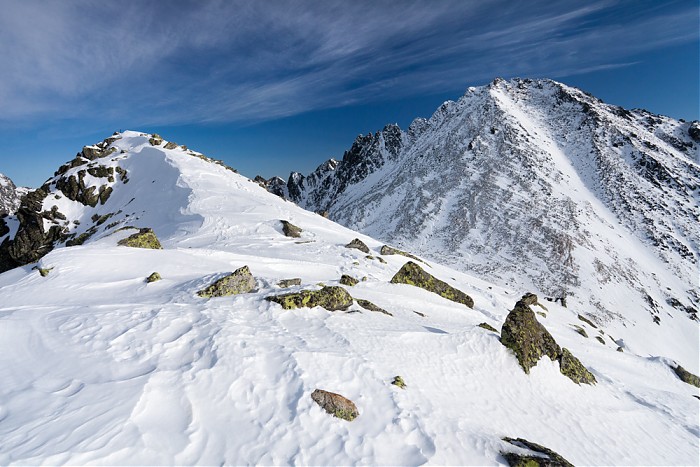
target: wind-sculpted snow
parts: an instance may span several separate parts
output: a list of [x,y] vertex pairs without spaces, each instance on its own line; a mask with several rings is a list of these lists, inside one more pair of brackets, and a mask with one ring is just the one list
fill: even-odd
[[700,241],[700,172],[698,122],[688,123],[638,110],[630,111],[606,104],[583,92],[549,80],[513,80],[508,82],[498,79],[488,86],[470,89],[456,102],[445,102],[429,120],[416,120],[407,131],[391,139],[402,143],[387,144],[386,130],[358,138],[338,165],[323,170],[323,183],[305,184],[292,199],[309,210],[328,210],[331,219],[356,230],[504,285],[517,284],[551,299],[565,299],[586,309],[602,322],[623,318],[627,307],[646,309],[648,322],[664,322],[666,316],[696,319],[699,299],[696,289]]
[[[69,220],[80,219],[79,229],[96,229],[84,243],[70,246],[60,242],[36,262],[0,273],[0,464],[215,465],[421,465],[491,465],[506,462],[501,453],[517,449],[502,438],[525,439],[556,452],[575,465],[656,464],[695,464],[699,445],[697,388],[682,381],[673,370],[679,365],[697,375],[697,331],[686,326],[653,326],[654,340],[645,326],[595,326],[578,318],[586,309],[558,303],[532,304],[538,320],[562,347],[568,348],[599,381],[595,386],[577,385],[561,373],[559,364],[543,356],[527,375],[496,333],[479,327],[485,323],[498,330],[524,290],[519,286],[500,286],[420,257],[416,260],[432,276],[474,298],[473,310],[422,288],[389,282],[410,258],[397,254],[380,255],[384,244],[282,200],[250,180],[166,141],[152,147],[148,135],[126,131],[110,144],[118,148],[118,159],[106,165],[128,171],[128,184],[115,179],[108,202],[94,206],[48,197]],[[328,311],[320,307],[285,310],[267,296],[340,286],[343,274],[363,280],[346,289],[355,301],[346,311]],[[199,297],[197,292],[245,265],[255,280],[255,289],[227,297]],[[344,395],[355,404],[360,415],[351,422],[328,415],[310,396],[318,389]],[[125,227],[152,228],[164,249],[134,248],[118,244],[136,231]],[[621,311],[629,322],[645,323],[647,311],[632,308]],[[299,237],[284,236],[281,219],[301,228]],[[604,343],[578,334],[575,324],[602,338]],[[356,238],[371,252],[344,247]],[[121,211],[98,225],[91,217]],[[693,323],[686,318],[663,316],[664,322]],[[391,315],[364,308],[357,302],[374,304]],[[406,389],[391,384],[401,374]],[[156,270],[162,279],[149,283],[147,279]],[[284,289],[276,284],[298,277]]]

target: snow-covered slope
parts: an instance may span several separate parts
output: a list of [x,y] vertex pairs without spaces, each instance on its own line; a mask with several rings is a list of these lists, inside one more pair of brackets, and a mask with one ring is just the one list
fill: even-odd
[[[329,212],[330,218],[348,227],[505,286],[514,284],[555,300],[564,298],[568,305],[594,316],[597,323],[622,322],[626,326],[652,323],[696,326],[685,319],[696,319],[700,298],[697,290],[700,253],[700,123],[679,121],[640,110],[629,111],[603,102],[579,90],[550,80],[496,80],[488,86],[470,89],[456,102],[445,102],[429,120],[417,119],[405,132],[393,124],[374,134],[359,137],[339,162],[331,160],[306,177],[294,172],[287,183],[287,196],[309,210]],[[627,311],[634,308],[634,320]]]
[[14,213],[19,206],[21,196],[27,193],[28,189],[21,187],[16,187],[12,180],[0,172],[0,215]]
[[[548,302],[546,317],[538,317],[559,343],[569,349],[597,376],[596,386],[576,385],[559,372],[558,365],[545,358],[526,375],[495,333],[477,326],[484,321],[498,329],[525,289],[498,286],[431,262],[425,270],[474,297],[473,310],[413,286],[388,283],[407,258],[397,255],[379,257],[380,242],[356,233],[271,194],[257,184],[184,148],[135,132],[125,132],[80,153],[95,159],[76,158],[44,186],[45,197],[32,196],[19,214],[29,220],[30,203],[39,203],[45,232],[56,226],[58,244],[36,263],[45,277],[28,264],[0,273],[0,464],[292,464],[327,465],[504,464],[500,451],[514,448],[500,439],[521,437],[551,448],[575,464],[695,464],[698,452],[698,390],[679,380],[669,366],[674,360],[698,374],[697,326],[659,327],[608,325],[597,328],[578,319],[579,310]],[[264,298],[279,292],[278,280],[299,276],[302,284],[288,290],[319,289],[319,283],[336,286],[342,273],[367,280],[346,289],[356,298],[371,300],[394,316],[368,311],[355,304],[346,312],[330,312],[320,308],[285,310]],[[244,265],[248,265],[257,282],[257,291],[231,297],[204,299],[195,294],[213,280]],[[317,387],[342,394],[355,402],[361,415],[351,423],[329,416],[309,397]],[[152,227],[164,247],[160,251],[119,246],[116,242],[133,232],[120,227]],[[283,236],[280,220],[287,220],[303,229],[300,239]],[[357,236],[370,247],[371,256],[343,246]],[[643,309],[620,309],[630,321],[646,322]],[[696,325],[680,313],[663,321]],[[400,374],[408,385],[404,391],[389,383]],[[157,270],[163,280],[146,284],[145,277]],[[16,218],[4,240],[17,235]],[[580,325],[592,336],[585,339],[573,326]],[[84,234],[82,245],[64,246]],[[92,207],[91,192],[104,194]]]

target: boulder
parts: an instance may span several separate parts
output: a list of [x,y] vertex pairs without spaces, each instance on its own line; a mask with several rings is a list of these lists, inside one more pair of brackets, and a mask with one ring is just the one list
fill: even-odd
[[579,384],[583,383],[586,384],[593,384],[597,382],[595,376],[586,369],[576,357],[572,355],[568,349],[563,348],[562,353],[559,359],[560,367],[560,372],[576,383]]
[[164,148],[170,150],[178,148],[178,144],[173,142],[169,142],[165,144]]
[[516,439],[504,437],[503,440],[519,448],[532,451],[533,455],[513,452],[511,451],[502,451],[501,454],[506,460],[511,467],[573,467],[573,465],[557,453],[539,444],[533,443],[521,438]]
[[130,236],[119,241],[117,245],[137,248],[154,249],[163,249],[158,239],[152,229],[148,228],[142,228],[137,233],[130,235]]
[[353,421],[359,414],[356,405],[350,400],[341,395],[320,389],[315,389],[311,395],[311,398],[322,408],[328,413],[336,417],[349,421]]
[[478,327],[491,331],[498,333],[497,329],[487,323],[483,322],[478,325]]
[[389,316],[393,316],[391,313],[379,307],[368,300],[360,299],[355,300],[357,301],[358,305],[367,310],[381,313],[385,314]]
[[293,286],[297,286],[301,285],[301,278],[291,278],[289,279],[285,279],[281,280],[276,284],[280,287],[283,288],[287,288]]
[[396,375],[391,383],[391,384],[396,386],[402,389],[406,389],[406,385],[402,377],[398,375],[397,376]]
[[516,303],[515,307],[508,315],[501,329],[501,341],[503,345],[513,350],[523,370],[528,373],[545,354],[553,361],[558,359],[561,354],[561,350],[549,332],[537,320],[535,314],[527,304],[521,300]]
[[162,280],[161,279],[161,277],[159,273],[157,272],[153,272],[146,278],[146,282],[149,283],[150,283]]
[[449,300],[463,304],[472,309],[474,305],[473,299],[463,292],[438,279],[426,272],[416,264],[409,261],[394,275],[390,282],[397,284],[406,284],[416,286],[437,294]]
[[508,314],[501,330],[501,343],[513,351],[525,373],[529,373],[530,369],[535,366],[540,359],[546,355],[553,361],[558,361],[560,366],[560,372],[569,378],[577,384],[596,384],[596,378],[583,366],[579,360],[566,349],[562,349],[542,324],[537,321],[535,314],[530,307],[521,300],[519,300],[512,311]]
[[415,260],[421,262],[425,263],[415,256],[411,254],[395,248],[391,247],[387,245],[381,246],[380,255],[401,255]]
[[367,254],[369,254],[370,251],[367,245],[363,242],[357,238],[356,238],[346,245],[345,244],[345,248],[356,249],[357,249]]
[[348,286],[353,286],[359,283],[359,281],[353,277],[345,274],[343,274],[340,279],[340,284]]
[[310,308],[318,306],[330,311],[342,310],[346,310],[353,304],[353,300],[349,293],[343,288],[338,286],[325,286],[319,290],[303,290],[299,292],[266,297],[266,300],[280,304],[283,309]]
[[527,293],[522,296],[521,301],[527,305],[530,306],[530,305],[534,305],[538,303],[538,298],[536,294],[531,293]]
[[252,292],[256,286],[256,282],[249,269],[248,266],[243,266],[232,273],[216,281],[201,291],[197,292],[198,296],[205,298],[222,297]]
[[684,382],[700,388],[700,378],[684,369],[682,366],[678,365],[672,368],[678,377]]
[[303,230],[296,226],[285,220],[281,220],[283,232],[285,236],[293,238],[299,238]]

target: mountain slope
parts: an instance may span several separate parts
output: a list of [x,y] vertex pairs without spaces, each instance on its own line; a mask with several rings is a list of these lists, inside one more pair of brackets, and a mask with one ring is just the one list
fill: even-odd
[[[517,450],[501,437],[525,438],[553,449],[575,464],[692,464],[698,457],[698,390],[679,380],[671,368],[675,360],[697,374],[697,355],[688,344],[698,337],[688,328],[658,327],[654,343],[640,327],[598,328],[577,318],[577,311],[552,303],[537,317],[560,343],[578,356],[599,382],[594,386],[575,384],[560,373],[557,363],[544,358],[526,375],[495,333],[479,327],[483,321],[499,329],[523,290],[498,286],[431,262],[422,266],[432,274],[474,298],[473,310],[418,288],[389,281],[407,260],[401,255],[379,255],[381,244],[270,194],[255,183],[198,154],[150,135],[127,131],[85,150],[78,157],[48,182],[37,212],[54,212],[43,232],[58,227],[58,242],[35,263],[17,267],[0,274],[0,440],[1,464],[388,464],[505,464],[502,451]],[[355,302],[346,312],[329,312],[321,308],[286,310],[264,298],[284,291],[276,284],[282,279],[299,277],[302,284],[286,290],[319,289],[318,283],[337,285],[342,274],[367,279],[345,289],[355,298],[370,300],[393,315],[367,311]],[[203,299],[196,293],[221,276],[247,264],[256,280],[256,291],[230,297]],[[316,387],[340,393],[356,402],[361,415],[351,423],[327,415],[309,397]],[[123,227],[152,228],[164,249],[127,248],[117,243],[135,231]],[[280,220],[287,220],[304,230],[299,238],[285,237]],[[343,246],[356,237],[368,245],[371,255]],[[389,383],[400,374],[408,385],[404,391]],[[145,278],[156,270],[163,280],[147,284]],[[64,245],[91,231],[81,245]],[[91,206],[93,194],[111,192]],[[591,337],[583,337],[574,325],[587,330]],[[632,319],[640,312],[626,309]]]
[[641,110],[630,111],[606,104],[579,90],[548,80],[514,80],[507,82],[499,79],[482,88],[471,88],[460,100],[443,104],[429,120],[417,119],[406,132],[391,124],[378,133],[359,137],[340,162],[331,160],[306,177],[296,173],[290,175],[286,191],[288,197],[307,209],[326,212],[339,223],[467,272],[471,272],[503,285],[515,284],[554,299],[563,299],[603,323],[616,320],[635,325],[623,316],[627,307],[646,309],[650,322],[697,317],[698,302],[697,281],[700,238],[698,202],[700,198],[700,123],[681,122]]
[[22,187],[18,188],[8,177],[0,173],[0,216],[4,214],[12,214],[19,207],[20,199],[27,191],[27,189]]

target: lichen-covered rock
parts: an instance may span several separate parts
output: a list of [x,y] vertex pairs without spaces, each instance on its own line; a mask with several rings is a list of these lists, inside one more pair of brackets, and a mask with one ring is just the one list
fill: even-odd
[[48,268],[43,268],[36,266],[31,269],[36,270],[37,270],[42,277],[47,277],[53,268],[54,267]]
[[315,389],[311,395],[311,398],[328,413],[336,417],[349,421],[353,421],[359,414],[356,405],[350,400],[339,394],[319,389]]
[[495,332],[499,332],[495,328],[487,323],[483,322],[478,325],[478,327],[491,331]]
[[680,364],[672,368],[678,377],[684,382],[700,388],[700,378],[684,369]]
[[580,314],[578,314],[578,319],[584,322],[594,328],[597,328],[597,326],[590,320],[584,316]]
[[178,146],[178,144],[173,142],[169,142],[165,144],[164,148],[169,150],[176,149]]
[[216,281],[201,291],[197,292],[198,296],[205,298],[222,297],[252,292],[256,286],[256,282],[249,269],[248,266],[243,266],[232,273]]
[[600,336],[595,336],[595,339],[599,341],[601,344],[605,345],[605,343],[604,339]]
[[162,280],[161,279],[161,275],[157,272],[153,272],[146,278],[146,282],[149,283],[150,283]]
[[398,375],[397,376],[396,375],[391,383],[391,384],[396,386],[402,389],[406,389],[406,385],[402,377]]
[[573,465],[557,453],[545,447],[521,438],[516,439],[505,437],[502,439],[514,446],[532,451],[536,455],[523,454],[509,451],[501,452],[501,454],[506,460],[511,467],[573,467]]
[[281,220],[283,232],[285,236],[293,238],[299,238],[303,230],[296,226],[285,220]]
[[142,228],[137,233],[130,235],[130,236],[119,241],[117,245],[137,248],[154,249],[163,249],[157,237],[151,228]]
[[545,354],[553,361],[557,360],[561,354],[561,349],[554,339],[542,324],[537,321],[535,314],[530,307],[521,300],[516,303],[514,308],[508,315],[501,329],[501,341],[503,345],[513,350],[523,370],[528,373]]
[[574,329],[575,329],[577,333],[586,338],[588,338],[588,335],[584,328],[583,328],[580,326],[574,325]]
[[301,278],[291,278],[289,279],[285,279],[281,280],[276,284],[280,287],[283,288],[287,288],[293,286],[297,286],[301,285]]
[[355,278],[351,276],[344,274],[343,274],[340,279],[340,284],[348,286],[353,286],[359,283],[359,281]]
[[389,316],[393,316],[391,313],[385,310],[371,302],[367,300],[362,299],[358,299],[356,300],[358,304],[358,305],[365,309],[370,311],[377,312],[385,314]]
[[324,286],[319,290],[303,290],[299,292],[266,297],[266,300],[280,304],[283,309],[310,308],[319,306],[330,311],[342,310],[346,310],[353,304],[353,300],[349,293],[343,288],[338,286]]
[[527,305],[534,305],[538,303],[538,298],[536,294],[528,292],[522,296],[521,301]]
[[595,384],[597,381],[594,375],[587,370],[576,357],[572,355],[568,349],[563,348],[559,359],[560,367],[560,372],[578,384]]
[[411,254],[395,248],[391,247],[387,245],[383,245],[380,250],[380,255],[401,255],[415,260],[420,262],[424,262],[422,260]]
[[406,284],[416,286],[437,294],[449,300],[466,305],[468,307],[473,308],[474,304],[473,299],[465,293],[436,278],[430,274],[426,272],[416,264],[409,261],[394,275],[390,282],[397,284]]
[[367,245],[363,242],[357,238],[356,238],[346,245],[345,244],[345,248],[353,249],[357,249],[367,254],[369,254],[370,251]]

